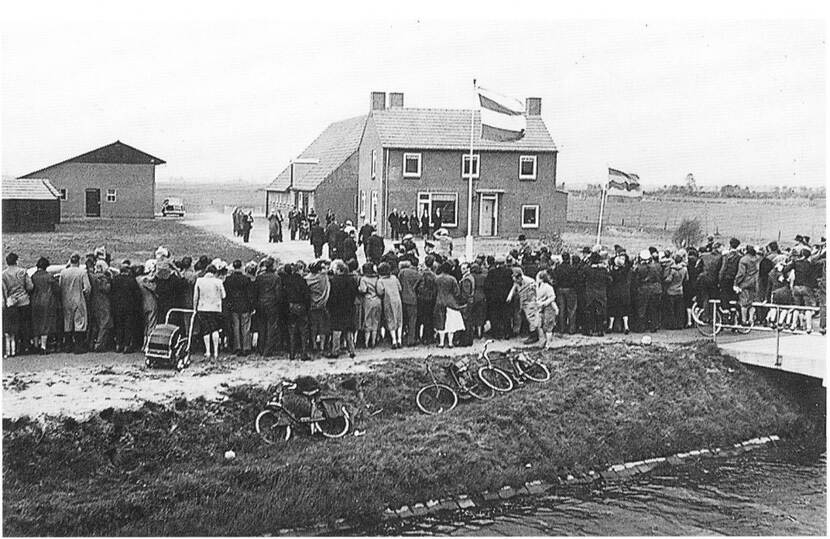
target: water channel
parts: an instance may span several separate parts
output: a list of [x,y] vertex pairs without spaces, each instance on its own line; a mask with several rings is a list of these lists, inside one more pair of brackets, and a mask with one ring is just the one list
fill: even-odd
[[350,532],[359,535],[447,535],[456,536],[479,535],[603,535],[827,535],[826,464],[826,445],[823,441],[809,444],[788,442],[776,447],[766,447],[736,457],[705,459],[674,467],[660,469],[622,483],[533,497],[518,498],[474,509],[386,523],[378,527]]

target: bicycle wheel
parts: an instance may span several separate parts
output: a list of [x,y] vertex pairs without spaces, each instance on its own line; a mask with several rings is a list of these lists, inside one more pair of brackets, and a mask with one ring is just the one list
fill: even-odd
[[484,366],[479,369],[478,374],[483,383],[495,390],[495,391],[504,392],[510,391],[513,387],[513,382],[510,376],[499,368],[487,366]]
[[715,330],[713,333],[713,325],[712,321],[706,321],[701,317],[702,313],[702,309],[698,307],[693,310],[693,318],[696,324],[697,329],[701,335],[708,337],[712,337],[722,330],[722,317],[719,309],[715,309]]
[[473,380],[469,381],[467,386],[464,388],[469,395],[479,400],[487,400],[493,398],[495,395],[495,390],[491,387],[483,382],[480,378],[476,377]]
[[272,410],[263,410],[257,417],[255,423],[256,430],[263,440],[270,445],[288,441],[292,433],[289,419],[283,412]]
[[524,355],[520,355],[513,360],[523,376],[529,380],[537,382],[543,382],[549,380],[551,375],[547,366],[543,363],[527,359]]
[[323,436],[330,438],[339,438],[345,435],[349,431],[350,425],[350,418],[347,410],[344,405],[341,409],[341,417],[327,418],[317,423]]
[[450,411],[455,408],[458,402],[458,396],[454,390],[448,386],[441,384],[431,384],[420,389],[416,396],[416,403],[421,411],[427,414],[434,415]]

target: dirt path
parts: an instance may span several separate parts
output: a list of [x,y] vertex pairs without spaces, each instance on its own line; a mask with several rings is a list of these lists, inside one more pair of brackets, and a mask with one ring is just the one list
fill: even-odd
[[[233,357],[207,362],[198,357],[189,368],[180,373],[170,370],[146,369],[141,354],[126,355],[111,353],[99,353],[79,355],[57,354],[46,356],[28,356],[6,359],[3,364],[3,386],[2,417],[9,418],[63,415],[82,419],[107,407],[130,409],[138,408],[146,401],[165,403],[181,397],[191,399],[202,396],[208,399],[220,399],[225,387],[244,384],[270,385],[283,378],[293,378],[302,374],[313,375],[366,372],[377,364],[388,361],[419,361],[427,355],[454,356],[480,351],[483,345],[480,340],[471,348],[439,349],[433,346],[393,350],[383,347],[367,351],[359,349],[356,359],[345,357],[335,360],[321,358],[305,362],[279,358],[267,359],[256,357],[242,359]],[[577,346],[600,343],[639,342],[641,335],[615,335],[598,338],[575,336],[557,339],[556,347]],[[651,334],[655,344],[689,342],[700,338],[694,329]],[[491,346],[494,351],[521,347],[521,339],[498,341]]]

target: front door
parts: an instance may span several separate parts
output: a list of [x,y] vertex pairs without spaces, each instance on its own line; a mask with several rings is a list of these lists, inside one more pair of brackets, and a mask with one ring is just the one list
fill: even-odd
[[497,195],[489,195],[483,194],[480,198],[479,236],[493,236],[497,235],[497,226],[498,204]]
[[85,208],[87,217],[101,217],[101,189],[86,189],[85,196]]

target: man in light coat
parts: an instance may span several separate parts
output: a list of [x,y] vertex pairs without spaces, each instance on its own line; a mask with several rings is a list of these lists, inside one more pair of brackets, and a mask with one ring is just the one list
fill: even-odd
[[64,330],[68,343],[72,344],[74,353],[79,354],[84,352],[82,345],[87,329],[88,317],[86,300],[92,290],[87,270],[79,266],[80,254],[76,252],[71,255],[69,265],[60,272],[60,285],[64,318]]

